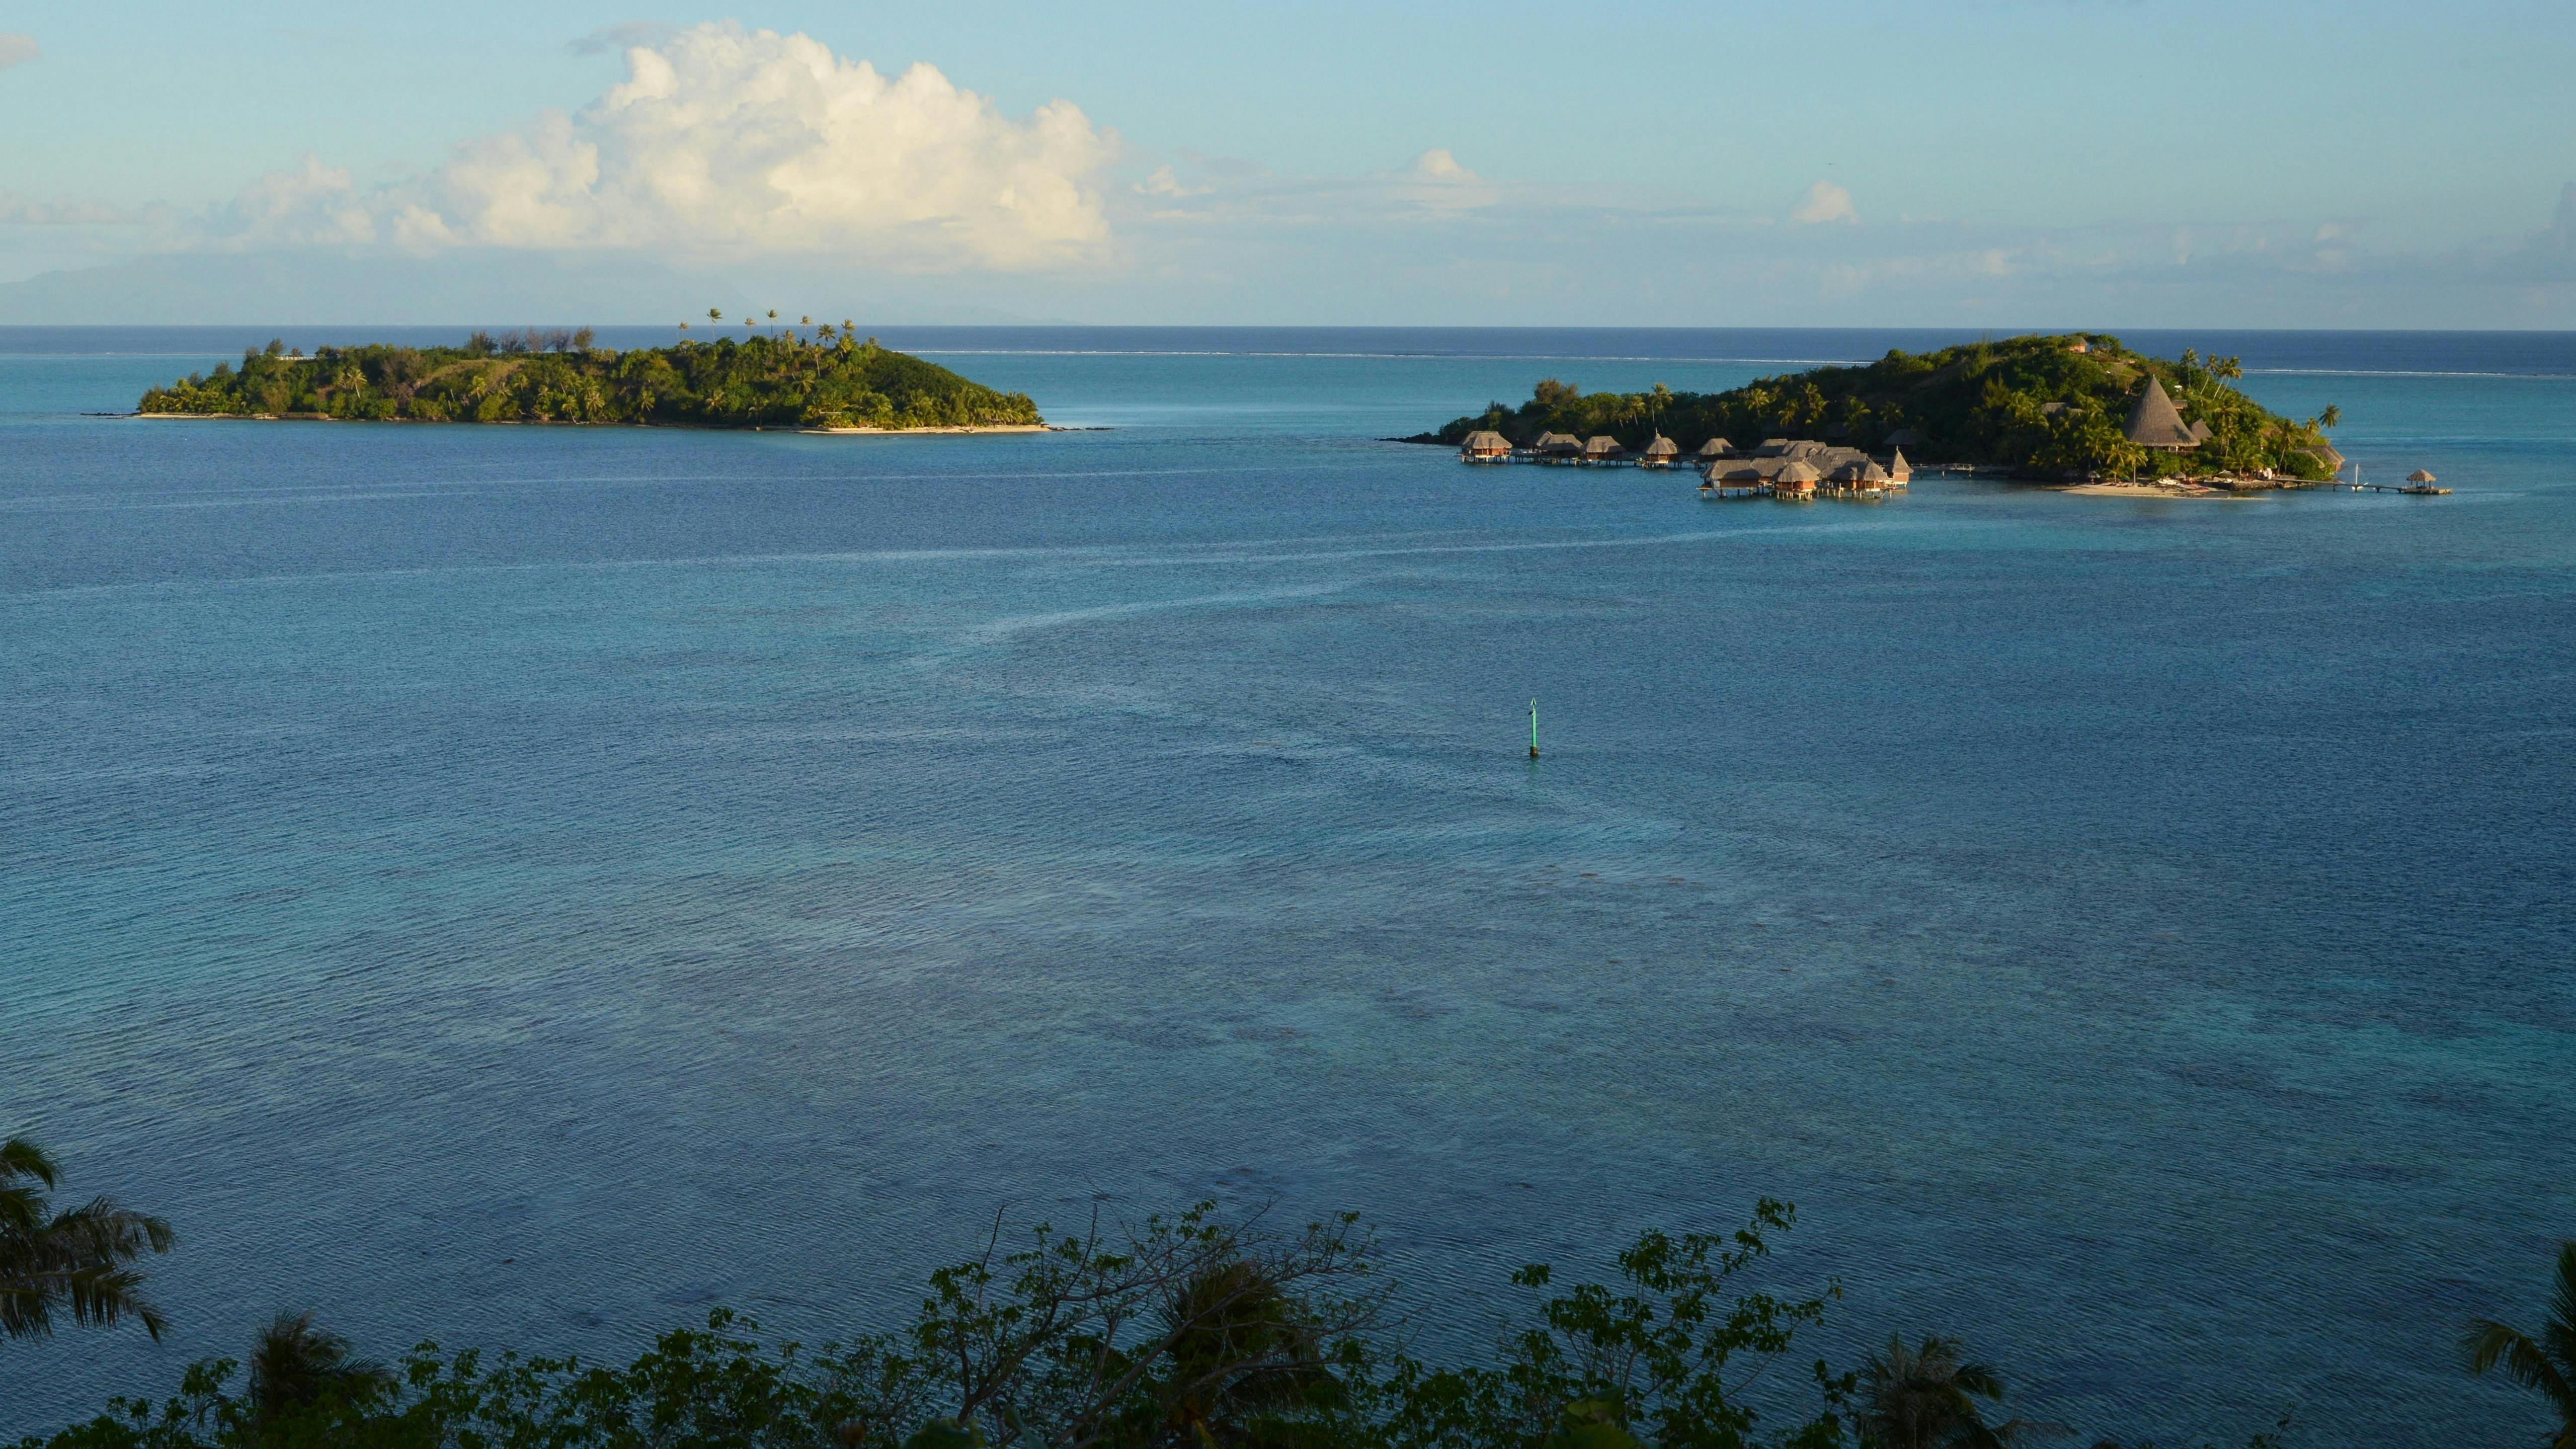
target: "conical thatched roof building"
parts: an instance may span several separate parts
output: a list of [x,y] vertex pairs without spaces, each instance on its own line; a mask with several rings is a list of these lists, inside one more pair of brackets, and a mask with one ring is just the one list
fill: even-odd
[[1901,447],[1897,447],[1884,467],[1890,482],[1901,485],[1909,483],[1912,471],[1910,464],[1903,454]]
[[2429,484],[2437,481],[2435,475],[2424,469],[2418,469],[2407,477],[2408,483]]
[[1733,450],[1732,444],[1726,439],[1721,437],[1712,437],[1704,442],[1697,451],[1697,456],[1703,459],[1721,458],[1730,455]]
[[2124,434],[2131,443],[2156,451],[2187,451],[2198,445],[2192,429],[2182,421],[2178,411],[2158,379],[2150,375],[2124,426]]
[[1658,432],[1644,448],[1641,455],[1646,461],[1668,463],[1679,456],[1679,447],[1674,441]]

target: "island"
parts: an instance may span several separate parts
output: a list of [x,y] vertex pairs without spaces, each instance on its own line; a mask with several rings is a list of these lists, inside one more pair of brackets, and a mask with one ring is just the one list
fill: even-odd
[[2175,361],[2144,356],[2106,334],[2079,333],[1990,339],[1917,355],[1895,350],[1874,362],[1764,378],[1724,393],[1586,393],[1557,379],[1543,379],[1517,409],[1501,403],[1403,441],[1455,445],[1469,461],[1621,462],[1670,467],[1695,462],[1712,488],[1734,481],[1768,490],[1770,477],[1786,469],[1800,482],[1843,480],[1857,487],[1901,480],[1911,461],[2099,491],[2152,487],[2175,491],[2297,486],[2334,479],[2345,463],[2325,434],[2341,420],[2337,408],[2300,422],[2272,413],[2238,390],[2239,360],[2186,351]]
[[1040,431],[1047,425],[1026,394],[1000,392],[827,322],[802,334],[791,328],[735,338],[620,351],[595,346],[591,329],[472,334],[460,347],[323,346],[312,356],[290,355],[279,340],[245,352],[238,369],[226,363],[143,394],[138,416],[495,423],[609,424],[868,432]]

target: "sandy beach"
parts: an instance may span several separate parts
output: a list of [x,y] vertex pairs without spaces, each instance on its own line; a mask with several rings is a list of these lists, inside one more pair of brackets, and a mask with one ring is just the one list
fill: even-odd
[[2066,486],[2053,490],[2070,495],[2129,498],[2135,499],[2150,498],[2214,498],[2223,499],[2243,496],[2228,491],[2182,484],[2097,482]]
[[797,429],[803,433],[818,435],[881,435],[1037,433],[1066,430],[1049,425],[1024,425],[947,426],[933,427],[891,428],[854,427]]

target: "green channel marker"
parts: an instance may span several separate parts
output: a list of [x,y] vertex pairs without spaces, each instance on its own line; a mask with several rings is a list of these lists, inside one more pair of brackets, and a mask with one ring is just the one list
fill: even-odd
[[1539,758],[1538,731],[1538,713],[1535,699],[1532,699],[1530,709],[1531,735],[1530,756],[1533,760]]

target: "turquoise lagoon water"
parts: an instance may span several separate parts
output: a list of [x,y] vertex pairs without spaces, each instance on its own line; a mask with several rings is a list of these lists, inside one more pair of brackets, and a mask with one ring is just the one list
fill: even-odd
[[[2343,406],[2342,447],[2382,481],[2430,465],[2457,493],[2129,503],[1929,477],[1885,505],[1704,504],[1681,476],[1459,466],[1444,452],[1384,442],[1559,374],[1588,387],[1714,388],[1797,364],[1950,340],[1929,334],[918,330],[885,334],[1100,432],[979,439],[141,422],[89,417],[269,331],[19,331],[0,347],[0,1122],[56,1146],[79,1193],[108,1189],[174,1218],[185,1245],[152,1271],[173,1335],[82,1335],[0,1355],[0,1433],[42,1428],[240,1344],[278,1306],[311,1306],[379,1354],[424,1337],[616,1355],[723,1302],[809,1341],[883,1321],[998,1208],[1061,1219],[1217,1200],[1367,1214],[1440,1351],[1484,1345],[1523,1260],[1591,1270],[1635,1228],[1728,1226],[1766,1192],[1800,1206],[1772,1285],[1846,1287],[1822,1350],[1845,1362],[1893,1329],[1952,1331],[2007,1369],[2024,1411],[2100,1433],[2245,1435],[2293,1405],[2305,1443],[2526,1443],[2533,1407],[2460,1373],[2449,1345],[2472,1313],[2537,1317],[2545,1259],[2576,1215],[2576,337],[2133,336],[2244,355],[2250,391],[2288,412]],[[1548,753],[1524,755],[1533,695]]]

